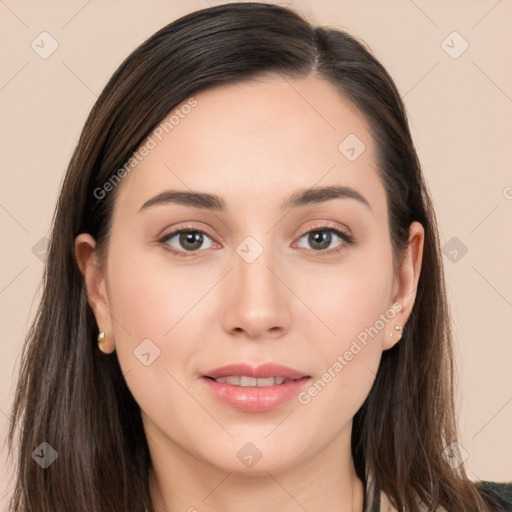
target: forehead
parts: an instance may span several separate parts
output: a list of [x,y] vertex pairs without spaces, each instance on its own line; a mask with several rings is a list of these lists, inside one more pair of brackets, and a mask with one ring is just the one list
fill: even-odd
[[250,198],[257,203],[275,202],[276,209],[296,189],[318,186],[347,185],[357,189],[378,209],[385,206],[385,194],[376,170],[374,143],[362,114],[331,84],[315,76],[299,79],[269,76],[260,79],[218,86],[199,92],[175,108],[151,135],[152,147],[131,172],[120,182],[116,209],[137,209],[150,197],[168,189],[191,190],[212,193],[226,198],[228,208],[238,208]]

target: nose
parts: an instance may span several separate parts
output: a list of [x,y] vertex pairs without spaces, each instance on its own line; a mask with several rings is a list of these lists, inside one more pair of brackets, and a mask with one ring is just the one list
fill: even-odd
[[282,265],[277,261],[273,251],[266,249],[253,261],[246,259],[235,252],[234,257],[234,267],[228,277],[226,299],[223,314],[223,328],[232,335],[255,340],[282,337],[289,329],[291,319],[290,302],[294,296],[286,285],[287,277]]

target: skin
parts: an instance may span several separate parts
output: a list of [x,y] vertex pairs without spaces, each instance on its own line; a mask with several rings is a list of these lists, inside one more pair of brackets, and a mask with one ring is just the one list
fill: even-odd
[[[85,233],[76,237],[76,255],[100,331],[105,331],[104,353],[116,351],[128,385],[141,409],[153,463],[149,486],[157,512],[176,510],[258,512],[263,509],[290,512],[309,510],[347,511],[362,510],[364,486],[355,474],[350,447],[352,419],[371,389],[383,350],[391,348],[398,340],[394,326],[406,324],[414,303],[421,266],[424,236],[422,225],[411,223],[408,249],[401,268],[394,269],[389,235],[385,190],[376,171],[375,146],[363,117],[332,85],[315,76],[294,80],[275,77],[216,87],[195,95],[198,104],[118,185],[107,255],[102,261],[96,256],[94,239]],[[264,413],[242,412],[218,401],[207,389],[201,377],[209,370],[239,361],[256,365],[272,361],[297,369],[317,380],[350,346],[352,341],[397,302],[403,307],[306,406],[294,398],[277,409]],[[352,198],[339,198],[282,212],[279,205],[298,189],[340,184],[352,187],[368,200],[370,208]],[[138,211],[147,200],[169,189],[209,192],[224,197],[228,212],[216,212],[168,203]],[[179,236],[159,244],[158,238],[188,224],[208,232],[198,250],[179,243]],[[326,250],[307,234],[326,225],[351,232],[355,242],[349,245],[333,233]],[[349,161],[337,147],[348,134],[355,134],[367,147],[355,161]],[[147,367],[133,355],[137,345],[149,337],[161,354]],[[264,250],[252,264],[238,255],[235,248],[251,235]],[[241,463],[236,453],[249,441],[262,453],[262,458],[250,468]],[[190,255],[182,258],[166,251],[165,244]],[[325,253],[341,247],[338,254]]]

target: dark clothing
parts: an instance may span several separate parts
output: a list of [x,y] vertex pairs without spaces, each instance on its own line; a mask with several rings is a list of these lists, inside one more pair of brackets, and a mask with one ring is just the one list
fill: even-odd
[[[502,483],[485,481],[477,482],[483,497],[491,498],[487,499],[484,498],[487,503],[495,503],[489,508],[494,512],[512,512],[512,482]],[[381,498],[380,493],[374,492],[373,485],[369,482],[370,485],[367,487],[365,499],[365,512],[381,512]],[[470,512],[474,511],[466,511]]]

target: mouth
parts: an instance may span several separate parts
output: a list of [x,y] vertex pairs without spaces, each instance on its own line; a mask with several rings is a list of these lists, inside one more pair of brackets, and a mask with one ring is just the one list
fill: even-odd
[[258,367],[253,367],[246,364],[235,364],[213,370],[202,376],[202,379],[211,393],[221,402],[244,412],[264,412],[276,409],[298,394],[312,377],[298,371],[284,366],[271,363],[267,363]]
[[219,383],[225,383],[232,386],[247,387],[267,387],[285,384],[310,377],[305,376],[300,378],[294,379],[280,376],[263,378],[257,378],[243,375],[243,376],[234,375],[230,376],[220,377],[215,379],[206,375],[205,378],[212,380]]

